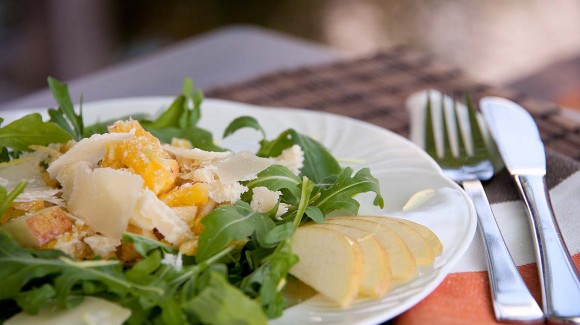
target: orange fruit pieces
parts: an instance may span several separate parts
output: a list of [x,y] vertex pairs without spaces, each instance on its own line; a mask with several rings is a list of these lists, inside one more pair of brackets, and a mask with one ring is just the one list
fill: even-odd
[[127,121],[119,121],[109,127],[109,132],[133,132],[135,136],[129,139],[110,145],[104,158],[101,163],[101,167],[108,167],[116,169],[127,168],[139,175],[144,179],[145,186],[156,194],[164,193],[173,188],[179,171],[179,167],[177,161],[173,159],[162,149],[160,141],[140,125],[138,121],[132,120]]

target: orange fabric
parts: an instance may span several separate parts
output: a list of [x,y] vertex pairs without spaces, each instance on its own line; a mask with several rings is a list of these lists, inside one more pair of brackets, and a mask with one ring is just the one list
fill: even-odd
[[[433,293],[410,310],[393,320],[395,325],[429,324],[479,324],[483,325],[490,324],[499,324],[495,319],[491,298],[488,275],[486,271],[480,272],[470,272],[450,274]],[[524,281],[541,306],[541,296],[537,271],[535,263],[518,267]],[[580,252],[573,257],[576,268],[580,270]]]

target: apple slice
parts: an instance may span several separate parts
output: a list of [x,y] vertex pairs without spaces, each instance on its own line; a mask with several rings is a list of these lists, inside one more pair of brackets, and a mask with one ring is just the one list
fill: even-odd
[[302,226],[297,229],[292,241],[292,250],[299,258],[299,262],[291,268],[290,273],[297,278],[342,307],[348,307],[358,294],[362,278],[364,258],[360,244],[342,233],[332,229],[312,226]]
[[390,288],[391,280],[389,257],[386,251],[378,242],[371,233],[362,229],[344,225],[336,224],[315,224],[314,226],[329,228],[338,231],[355,240],[361,245],[362,252],[364,257],[363,274],[359,295],[377,298],[386,294]]
[[373,234],[374,237],[385,250],[389,256],[391,276],[392,281],[407,281],[413,278],[416,273],[416,262],[408,247],[395,232],[377,222],[362,219],[357,217],[353,218],[339,217],[325,218],[325,223],[346,225],[364,230]]
[[[435,255],[440,255],[442,252],[443,246],[440,240],[436,234],[427,227],[423,225],[406,219],[402,219],[393,217],[386,217],[387,218],[403,223],[409,226],[419,233],[429,244],[433,250]],[[377,218],[385,218],[385,217],[381,217],[377,216]]]
[[33,213],[18,217],[11,220],[7,223],[0,227],[4,231],[21,245],[25,247],[39,247],[62,234],[72,229],[72,224],[64,210],[57,206],[54,206],[37,211]]
[[433,264],[435,257],[435,253],[425,238],[424,238],[413,228],[397,220],[378,216],[358,216],[356,217],[343,217],[345,218],[362,219],[377,222],[397,233],[401,239],[408,247],[415,259],[417,265],[429,265]]

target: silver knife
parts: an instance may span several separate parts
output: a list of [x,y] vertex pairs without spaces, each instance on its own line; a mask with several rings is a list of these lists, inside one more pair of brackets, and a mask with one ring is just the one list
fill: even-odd
[[546,159],[544,147],[537,127],[531,115],[523,108],[515,103],[503,98],[493,97],[485,97],[480,100],[480,107],[492,136],[496,143],[505,165],[515,181],[527,210],[533,236],[542,293],[543,309],[550,323],[580,324],[580,276],[573,263],[569,253],[562,238],[560,230],[553,213],[544,177],[546,173]]

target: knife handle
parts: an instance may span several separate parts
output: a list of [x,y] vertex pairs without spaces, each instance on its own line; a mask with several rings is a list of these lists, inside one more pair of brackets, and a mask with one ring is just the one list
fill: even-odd
[[503,239],[501,232],[491,209],[483,187],[479,180],[462,181],[462,185],[474,204],[478,218],[478,225],[483,241],[486,254],[492,299],[496,320],[500,322],[523,323],[535,323],[544,322],[544,314],[529,291],[512,259]]
[[573,262],[562,238],[560,230],[554,216],[544,177],[539,175],[515,175],[514,177],[528,211],[530,224],[534,235],[534,243],[542,293],[543,309],[550,323],[580,324],[580,276]]

